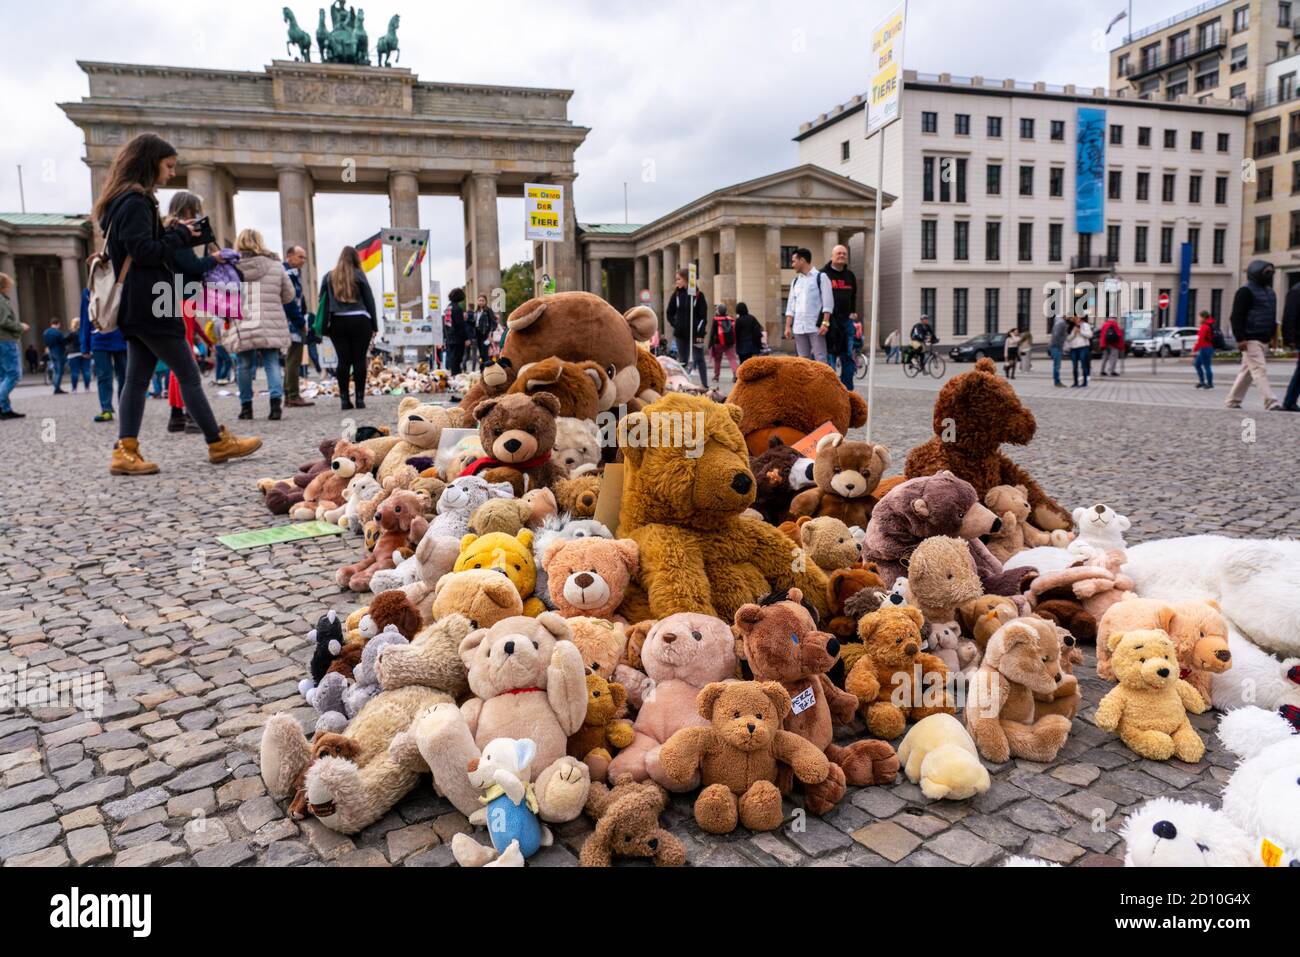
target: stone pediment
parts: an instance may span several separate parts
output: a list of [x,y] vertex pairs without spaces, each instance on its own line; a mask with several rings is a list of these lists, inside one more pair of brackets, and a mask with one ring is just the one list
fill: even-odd
[[752,199],[790,200],[833,203],[874,201],[874,191],[868,186],[810,165],[804,165],[739,184],[719,191],[719,196]]

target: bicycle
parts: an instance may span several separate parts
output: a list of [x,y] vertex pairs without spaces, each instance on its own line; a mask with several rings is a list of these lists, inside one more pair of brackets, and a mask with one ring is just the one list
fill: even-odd
[[943,377],[946,371],[946,364],[944,359],[934,351],[932,344],[927,344],[924,349],[913,353],[904,361],[904,374],[909,378],[914,378],[923,373],[927,373],[934,378],[938,379]]

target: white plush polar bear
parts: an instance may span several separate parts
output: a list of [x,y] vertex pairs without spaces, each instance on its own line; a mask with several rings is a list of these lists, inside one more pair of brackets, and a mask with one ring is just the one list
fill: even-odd
[[1213,678],[1212,691],[1216,707],[1227,709],[1255,704],[1272,712],[1284,705],[1300,706],[1300,541],[1235,539],[1222,536],[1200,535],[1148,542],[1128,548],[1128,561],[1122,568],[1134,581],[1138,596],[1170,602],[1210,599],[1216,601],[1229,625],[1229,643],[1234,667]]
[[1290,720],[1276,713],[1257,708],[1243,708],[1228,713],[1221,719],[1218,734],[1225,746],[1242,759],[1223,792],[1223,812],[1253,838],[1255,852],[1261,854],[1266,840],[1278,854],[1277,864],[1292,866],[1300,849],[1300,734]]
[[1130,814],[1119,832],[1126,844],[1125,867],[1229,867],[1262,866],[1254,840],[1225,813],[1202,804],[1187,804],[1164,796],[1147,802]]
[[1004,568],[1032,567],[1044,574],[1060,571],[1082,560],[1100,565],[1108,551],[1127,548],[1123,535],[1131,528],[1131,521],[1103,503],[1074,509],[1072,516],[1075,524],[1076,536],[1066,547],[1040,546],[1020,551],[1004,562]]

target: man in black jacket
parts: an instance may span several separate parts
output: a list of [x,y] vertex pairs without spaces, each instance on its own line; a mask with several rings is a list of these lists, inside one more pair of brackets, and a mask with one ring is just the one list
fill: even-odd
[[453,375],[462,374],[464,361],[467,350],[473,348],[473,336],[470,326],[467,322],[464,306],[466,296],[463,288],[456,288],[450,292],[448,298],[450,303],[444,326],[444,343],[446,351],[448,371]]
[[[1300,280],[1291,286],[1285,300],[1282,323],[1282,340],[1290,348],[1300,350]],[[1300,412],[1300,360],[1299,358],[1282,405],[1284,411]]]
[[830,279],[833,298],[833,308],[827,344],[828,354],[833,361],[838,357],[841,380],[847,389],[853,392],[856,367],[854,352],[854,332],[852,316],[856,312],[857,282],[855,274],[848,268],[849,252],[845,245],[836,245],[832,251],[830,262],[821,271]]
[[1276,334],[1277,314],[1277,299],[1273,288],[1274,266],[1262,260],[1251,261],[1247,271],[1248,281],[1235,294],[1230,315],[1230,325],[1242,353],[1242,367],[1225,402],[1227,409],[1238,409],[1252,382],[1259,388],[1266,410],[1281,407],[1267,378],[1267,349]]
[[693,307],[689,291],[689,270],[680,268],[675,275],[675,289],[669,300],[666,311],[668,322],[673,331],[677,347],[678,359],[689,375],[692,363],[698,372],[702,386],[707,389],[709,385],[704,356],[704,340],[708,325],[708,307],[703,294],[697,290]]

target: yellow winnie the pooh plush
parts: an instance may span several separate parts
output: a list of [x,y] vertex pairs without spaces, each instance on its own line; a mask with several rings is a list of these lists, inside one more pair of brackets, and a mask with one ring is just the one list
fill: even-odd
[[1153,629],[1112,634],[1108,642],[1112,655],[1112,665],[1120,683],[1101,700],[1095,718],[1096,727],[1106,731],[1117,731],[1124,743],[1139,755],[1154,760],[1167,760],[1174,756],[1188,763],[1199,762],[1206,747],[1189,722],[1187,712],[1199,714],[1207,710],[1207,704],[1196,689],[1181,678],[1176,648],[1168,634]]

